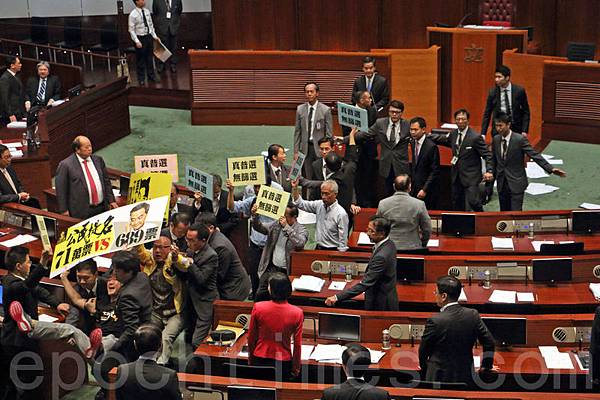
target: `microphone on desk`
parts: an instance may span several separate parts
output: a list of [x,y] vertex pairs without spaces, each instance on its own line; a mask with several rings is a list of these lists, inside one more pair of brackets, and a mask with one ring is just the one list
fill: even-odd
[[468,276],[468,285],[471,286],[472,284],[473,273],[471,271]]
[[410,339],[411,343],[411,347],[414,347],[415,343],[415,336],[411,334]]
[[457,25],[457,27],[463,27],[463,24],[466,19],[470,16],[472,15],[472,13],[468,13],[464,15]]

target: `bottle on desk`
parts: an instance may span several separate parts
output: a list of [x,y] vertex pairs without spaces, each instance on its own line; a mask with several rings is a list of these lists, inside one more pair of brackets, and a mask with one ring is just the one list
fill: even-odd
[[530,239],[534,239],[534,225],[532,221],[529,225],[528,238]]
[[491,287],[491,274],[489,270],[485,270],[484,275],[483,288],[486,289],[490,289]]
[[388,329],[384,329],[382,332],[382,350],[387,350],[391,349],[391,340],[390,333]]

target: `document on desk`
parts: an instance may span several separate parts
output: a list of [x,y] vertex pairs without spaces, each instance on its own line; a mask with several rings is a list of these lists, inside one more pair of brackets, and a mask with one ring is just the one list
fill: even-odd
[[27,128],[27,122],[25,121],[13,121],[15,122],[10,122],[7,126],[7,128],[17,128],[21,129],[23,128]]
[[374,243],[373,243],[365,232],[361,232],[360,231],[359,236],[357,243],[359,245],[374,245]]
[[301,345],[301,360],[305,361],[309,360],[312,353],[315,347],[314,345]]
[[535,301],[534,294],[530,292],[517,292],[517,300],[520,302],[533,302]]
[[600,300],[600,283],[589,283],[589,288],[593,295],[596,300]]
[[439,239],[429,239],[427,245],[427,247],[439,247]]
[[445,123],[441,125],[441,128],[446,129],[458,129],[458,126],[456,124],[452,123]]
[[314,349],[311,354],[309,359],[314,360],[320,362],[335,362],[339,360],[341,364],[341,358],[342,354],[346,347],[338,344],[332,344],[328,345],[322,344],[318,344]]
[[494,290],[491,295],[489,299],[489,302],[496,303],[504,303],[515,304],[516,302],[516,291],[496,290]]
[[541,246],[543,244],[554,244],[554,241],[531,241],[532,246],[536,252],[540,252]]
[[514,246],[512,238],[506,238],[492,237],[491,240],[492,246],[494,250],[514,250]]
[[302,291],[313,292],[317,293],[320,292],[326,280],[314,276],[306,275],[301,275],[301,278],[295,278],[292,283],[293,290]]
[[7,247],[14,247],[22,245],[33,241],[38,240],[38,238],[34,236],[27,234],[21,234],[23,235],[18,235],[15,237],[11,239],[1,242],[0,241],[0,245]]
[[468,301],[467,298],[465,291],[464,293],[464,288],[461,288],[461,292],[458,301],[461,302],[466,302]]
[[569,353],[562,353],[558,352],[558,353],[547,356],[549,357],[544,357],[545,364],[548,369],[564,369],[573,370],[574,366]]
[[377,364],[386,353],[385,352],[371,349],[369,349],[371,357],[371,363],[373,364]]
[[481,367],[481,356],[473,356],[474,366],[475,369],[477,369]]
[[335,290],[339,291],[344,290],[345,286],[346,286],[346,282],[342,281],[332,281],[328,289],[331,290]]

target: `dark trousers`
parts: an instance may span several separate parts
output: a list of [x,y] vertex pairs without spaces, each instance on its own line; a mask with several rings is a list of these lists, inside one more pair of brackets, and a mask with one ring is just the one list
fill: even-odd
[[268,290],[268,283],[270,278],[272,274],[277,273],[283,273],[287,275],[287,269],[278,267],[271,263],[270,263],[264,273],[260,277],[258,289],[255,296],[254,300],[255,302],[272,300]]
[[500,206],[500,211],[522,211],[523,205],[524,196],[524,192],[518,193],[513,193],[511,192],[507,181],[505,180],[503,184],[503,187],[498,189],[498,193]]
[[481,200],[481,197],[478,185],[464,187],[458,178],[452,183],[452,203],[454,211],[471,211],[479,212],[483,211]]
[[[433,191],[426,192],[426,195],[424,199],[422,199],[425,203],[427,210],[437,210],[438,194],[437,190],[433,190]],[[417,198],[417,195],[422,188],[412,188],[414,189],[410,192],[411,196]]]
[[394,191],[395,191],[393,186],[395,178],[397,176],[394,170],[393,166],[391,166],[390,170],[384,182],[384,188],[383,192],[384,194],[384,198],[386,198],[392,195],[393,195]]
[[138,36],[138,38],[142,44],[142,48],[135,48],[136,58],[136,64],[137,78],[140,83],[146,81],[146,76],[150,79],[154,80],[155,78],[154,74],[153,59],[153,39],[151,35],[145,35],[143,36]]
[[[8,346],[3,346],[0,353],[0,365],[2,369],[1,374],[0,399],[7,400],[37,400],[43,398],[42,388],[41,384],[34,388],[25,390],[19,382],[26,383],[34,383],[36,379],[43,376],[43,371],[34,368],[34,361],[29,357],[21,359],[18,364],[20,367],[17,373],[18,380],[13,382],[10,376],[11,369],[15,369],[15,365],[11,367],[12,360],[21,352],[30,350],[36,352],[34,349],[28,349],[20,347]],[[33,368],[30,370],[26,369],[29,364]]]
[[259,286],[258,268],[262,254],[263,248],[257,245],[250,241],[249,244],[247,257],[248,263],[247,269],[251,280],[252,292],[254,298],[257,294]]
[[377,160],[372,159],[366,152],[361,151],[359,158],[355,179],[355,186],[357,203],[360,207],[375,208],[378,206],[376,189],[374,191],[374,185],[377,180],[377,167],[378,165]]
[[[173,34],[169,29],[165,35],[158,35],[160,39],[163,44],[173,55],[166,61],[171,63],[171,65],[177,65],[177,55],[178,37],[177,33]],[[164,64],[160,61],[158,61],[160,65]],[[166,64],[168,63],[163,63]]]
[[270,366],[275,367],[276,373],[276,379],[279,381],[283,381],[290,380],[291,378],[292,361],[284,361],[267,358],[253,357],[252,365],[259,366]]

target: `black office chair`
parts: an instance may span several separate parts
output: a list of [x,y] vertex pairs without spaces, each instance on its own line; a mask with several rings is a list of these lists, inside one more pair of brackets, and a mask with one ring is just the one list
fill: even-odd
[[588,60],[594,60],[595,53],[596,47],[595,43],[569,42],[567,46],[567,57],[568,61],[577,61],[582,62]]
[[228,372],[228,376],[245,379],[269,380],[274,381],[276,380],[276,371],[275,367],[265,366],[256,366],[224,362],[223,365],[223,369]]
[[464,390],[468,387],[466,383],[462,382],[448,382],[428,381],[413,379],[411,382],[411,386],[425,389],[444,390]]
[[574,255],[583,254],[584,250],[584,242],[574,242],[572,243],[546,244],[542,244],[540,247],[540,255]]
[[[58,42],[53,44],[53,46],[71,50],[76,49],[83,51],[82,40],[82,33],[81,18],[77,17],[68,17],[64,19],[63,32],[63,41]],[[74,56],[72,52],[70,52],[71,65],[74,65]],[[85,58],[82,54],[82,61],[85,66]],[[56,60],[56,55],[54,56],[55,60]]]
[[[119,49],[119,45],[118,32],[117,25],[115,21],[107,22],[101,25],[100,38],[100,43],[94,45],[88,48],[89,51],[93,53],[105,53],[106,56],[110,56],[111,52]],[[111,71],[110,59],[107,59],[108,70]],[[93,59],[90,66],[93,71]]]
[[[48,18],[44,17],[31,17],[30,22],[30,37],[23,40],[24,41],[35,45],[35,55],[33,58],[37,59],[40,58],[40,53],[37,45],[45,45],[49,44],[48,23]],[[19,54],[23,55],[24,53],[21,45],[19,45]],[[47,57],[50,59],[50,56]]]

